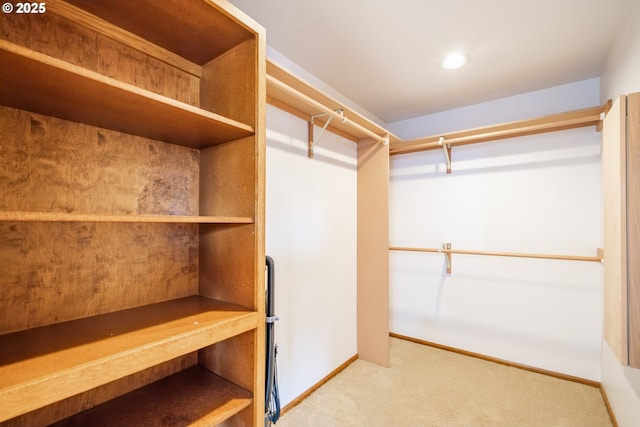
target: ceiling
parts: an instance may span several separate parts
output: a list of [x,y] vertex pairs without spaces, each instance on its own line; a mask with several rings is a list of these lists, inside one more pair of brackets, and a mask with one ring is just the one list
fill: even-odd
[[[609,50],[615,40],[617,28],[623,24],[635,0],[321,0],[230,0],[238,7],[266,28],[268,45],[385,123],[392,122],[599,76]],[[456,49],[471,56],[467,67],[445,72],[438,65],[445,55]]]

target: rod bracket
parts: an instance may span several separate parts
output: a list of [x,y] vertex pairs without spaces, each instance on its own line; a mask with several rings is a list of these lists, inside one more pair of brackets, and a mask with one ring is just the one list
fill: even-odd
[[[333,116],[328,113],[319,113],[321,114],[311,115],[308,124],[308,157],[313,159],[314,155],[314,145],[317,144],[329,125],[334,116]],[[320,131],[318,135],[314,139],[314,119],[322,117],[328,116],[328,117]],[[346,123],[347,119],[344,115],[344,110],[340,108],[333,111],[341,118],[341,123]]]
[[445,257],[447,265],[447,274],[451,274],[451,263],[452,265],[451,258],[451,250],[452,244],[450,243],[444,243],[443,242],[442,247],[439,251],[445,255]]
[[447,174],[451,174],[451,146],[450,144],[445,142],[445,138],[441,136],[439,139],[438,143],[441,147],[442,146],[446,162],[446,172]]

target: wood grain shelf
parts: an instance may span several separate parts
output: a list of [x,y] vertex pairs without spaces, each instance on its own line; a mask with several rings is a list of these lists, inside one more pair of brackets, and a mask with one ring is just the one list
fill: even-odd
[[443,149],[440,139],[444,138],[443,142],[451,146],[458,146],[525,136],[598,125],[601,121],[601,114],[605,111],[606,105],[554,114],[536,118],[505,123],[454,132],[447,133],[405,141],[392,141],[390,148],[390,155],[399,155],[430,150]]
[[0,340],[0,422],[110,382],[158,364],[235,336],[258,327],[259,321],[258,313],[234,304],[230,304],[200,296],[192,296],[179,299],[3,335]]
[[177,215],[102,215],[48,212],[8,211],[0,211],[0,221],[31,222],[94,222],[117,223],[194,223],[203,224],[207,223],[212,224],[250,224],[254,223],[254,219],[250,217],[218,216],[199,216]]
[[113,400],[54,424],[51,427],[83,427],[88,426],[119,427],[124,425],[139,426],[172,426],[176,425],[207,426],[216,425],[234,415],[251,404],[252,400],[251,393],[199,366],[194,366]]
[[226,0],[137,0],[133,2],[72,0],[49,0],[46,15],[0,20],[0,109],[4,174],[0,184],[0,260],[5,266],[0,279],[0,426],[85,425],[260,425],[264,420],[264,188],[266,80],[266,36],[264,28]]
[[172,99],[105,76],[72,64],[0,39],[0,81],[7,82],[0,93],[0,103],[7,106],[139,136],[194,148],[202,148],[252,135],[254,131],[252,126]]
[[[103,1],[67,0],[66,2],[93,15],[94,29],[104,31],[104,23],[97,21],[95,17],[115,25],[119,33],[126,31],[165,49],[195,64],[202,65],[245,41],[254,37],[253,33],[260,30],[259,26],[249,19],[238,9],[228,2],[169,0],[140,0],[123,2]],[[68,6],[64,7],[59,0],[47,1],[47,8],[57,13],[67,11],[66,15],[79,22],[83,21],[81,14]]]

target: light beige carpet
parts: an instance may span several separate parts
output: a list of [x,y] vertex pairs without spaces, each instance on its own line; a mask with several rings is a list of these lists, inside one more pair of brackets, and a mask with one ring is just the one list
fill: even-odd
[[360,360],[356,361],[298,405],[283,415],[275,427],[431,427],[608,427],[612,425],[600,391],[596,388],[482,360],[398,339],[391,338],[391,368],[386,368]]

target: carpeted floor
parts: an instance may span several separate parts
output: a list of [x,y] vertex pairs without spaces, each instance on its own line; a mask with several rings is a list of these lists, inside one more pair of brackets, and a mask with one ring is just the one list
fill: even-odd
[[497,427],[612,427],[611,421],[600,392],[597,388],[473,358],[398,339],[391,338],[391,368],[386,368],[360,360],[356,361],[298,405],[283,415],[275,427]]

